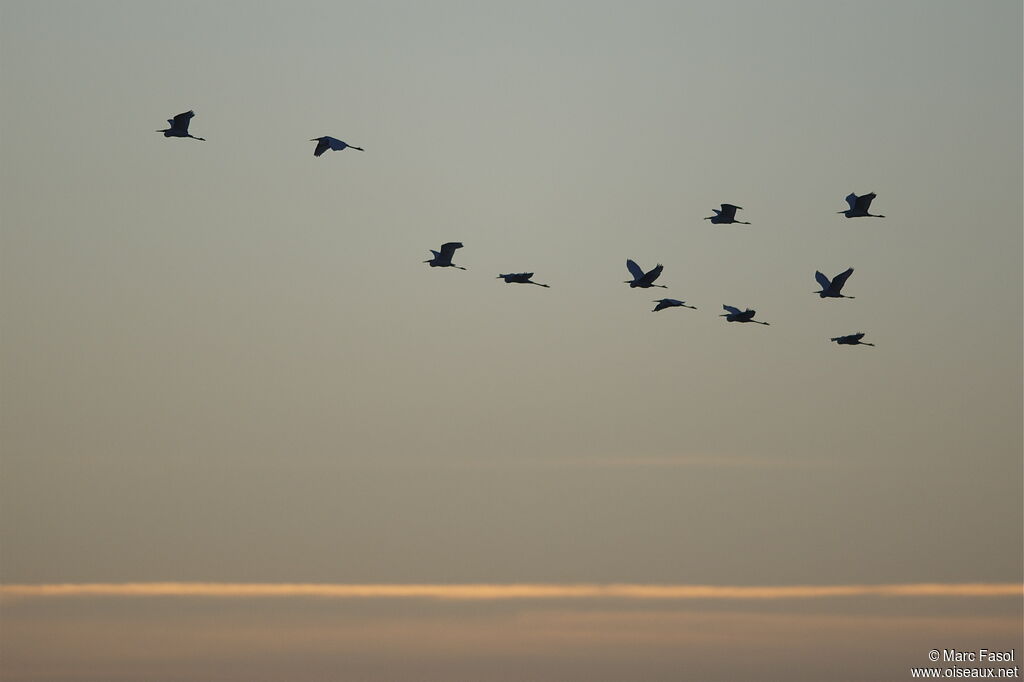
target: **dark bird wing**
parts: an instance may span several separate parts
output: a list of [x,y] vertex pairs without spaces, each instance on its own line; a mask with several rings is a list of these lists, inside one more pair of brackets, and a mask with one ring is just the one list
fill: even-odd
[[187,133],[191,118],[195,115],[192,110],[176,115],[170,122],[172,127]]
[[721,204],[722,211],[721,212],[721,216],[729,220],[733,220],[735,216],[737,210],[742,210],[741,207],[729,204]]
[[626,266],[632,276],[633,276],[634,280],[640,280],[644,276],[644,272],[636,262],[630,259],[627,259]]
[[654,282],[659,277],[663,270],[663,264],[657,264],[654,268],[643,275],[642,279],[643,283],[649,284]]
[[845,199],[849,206],[849,210],[854,210],[857,208],[858,198],[856,194],[850,193]]
[[852,267],[835,276],[832,281],[831,285],[835,293],[839,293],[849,277],[851,276],[854,271]]
[[723,309],[727,311],[728,313],[733,314],[741,314],[741,312],[738,308],[731,306],[727,305],[723,305]]
[[876,196],[876,194],[872,192],[856,198],[856,210],[859,212],[868,212],[870,208],[870,204]]
[[455,250],[463,247],[462,242],[449,242],[442,245],[440,255],[442,257],[450,260],[454,254]]
[[831,283],[829,279],[822,273],[819,271],[815,271],[815,278],[818,283],[822,288],[822,290],[827,290]]
[[317,157],[321,156],[326,151],[330,148],[330,143],[328,142],[328,138],[319,138],[318,143],[314,151],[314,156]]

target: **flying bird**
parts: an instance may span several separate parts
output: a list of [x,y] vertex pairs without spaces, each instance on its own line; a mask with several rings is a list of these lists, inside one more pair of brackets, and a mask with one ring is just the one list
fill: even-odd
[[694,309],[698,309],[694,306],[686,305],[685,301],[669,298],[664,298],[653,301],[657,303],[656,307],[651,312],[657,312],[664,309],[674,307],[682,307]]
[[321,136],[323,137],[313,138],[309,141],[317,141],[318,143],[314,151],[314,156],[318,157],[325,153],[328,149],[339,151],[349,148],[361,151],[365,151],[361,148],[350,145],[345,142],[329,136]]
[[727,311],[727,313],[721,316],[726,317],[727,322],[739,322],[743,323],[748,322],[752,322],[764,325],[769,325],[769,323],[755,320],[752,319],[756,313],[756,311],[749,309],[742,311],[735,307],[727,305],[723,305],[723,309]]
[[463,247],[462,242],[450,242],[442,244],[440,251],[430,250],[435,256],[431,259],[422,262],[427,263],[432,267],[454,267],[458,269],[466,270],[466,268],[451,263],[455,250]]
[[714,224],[730,224],[735,223],[748,225],[752,223],[735,220],[736,211],[743,208],[730,204],[725,203],[721,205],[721,210],[716,209],[712,209],[715,214],[714,216],[703,218],[709,220]]
[[627,259],[626,265],[633,279],[623,282],[629,284],[631,288],[646,288],[655,287],[668,288],[664,285],[657,285],[652,283],[660,276],[664,265],[658,264],[652,269],[645,273],[639,265],[631,259]]
[[850,208],[844,211],[839,211],[836,213],[843,213],[847,218],[862,217],[875,217],[884,218],[884,215],[871,214],[868,212],[872,201],[876,196],[874,192],[859,196],[853,193],[847,195],[846,200]]
[[872,343],[862,342],[861,340],[865,335],[865,333],[857,333],[836,337],[830,339],[840,345],[865,345],[874,347],[876,345]]
[[815,277],[822,290],[813,293],[818,293],[821,298],[831,297],[832,298],[848,298],[852,299],[856,297],[842,295],[841,291],[847,280],[855,270],[851,267],[845,271],[837,275],[831,280],[819,271],[815,271]]
[[522,273],[501,274],[497,277],[503,279],[507,283],[533,284],[542,287],[549,288],[549,285],[530,281],[534,273],[530,272],[524,272]]
[[161,130],[155,132],[162,132],[165,137],[184,137],[205,141],[205,138],[198,137],[191,135],[188,131],[190,121],[195,115],[194,111],[190,111],[179,114],[167,120],[171,127]]

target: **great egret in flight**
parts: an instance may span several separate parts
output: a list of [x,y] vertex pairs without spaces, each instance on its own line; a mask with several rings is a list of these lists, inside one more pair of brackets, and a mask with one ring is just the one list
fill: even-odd
[[859,196],[853,193],[850,194],[845,198],[850,208],[844,211],[839,211],[836,213],[843,213],[847,218],[862,217],[875,217],[884,218],[884,215],[871,214],[868,212],[872,201],[877,195],[872,192],[867,194]]
[[530,281],[534,273],[530,272],[520,273],[501,274],[497,277],[502,279],[507,283],[533,284],[542,287],[549,288],[549,285]]
[[727,305],[723,305],[723,309],[727,311],[727,313],[721,316],[726,317],[728,322],[739,322],[743,323],[748,322],[752,322],[764,325],[769,325],[769,323],[755,320],[752,319],[756,313],[756,311],[749,309],[742,311],[735,307]]
[[851,267],[845,271],[837,275],[831,280],[819,271],[815,271],[815,277],[822,290],[812,293],[818,293],[821,298],[831,297],[834,298],[848,298],[852,299],[856,297],[842,295],[841,291],[847,280],[855,270]]
[[165,137],[185,137],[205,141],[205,138],[198,137],[191,135],[188,131],[190,120],[195,116],[194,111],[190,111],[179,114],[167,120],[171,127],[161,130],[155,132],[162,132]]
[[656,307],[651,312],[657,312],[664,309],[674,307],[682,307],[694,309],[698,309],[694,306],[686,305],[685,301],[669,298],[664,298],[653,301],[657,303]]
[[660,275],[663,269],[663,265],[658,264],[652,269],[645,273],[639,265],[631,259],[627,259],[626,265],[633,279],[625,281],[632,288],[645,288],[656,287],[667,288],[667,286],[652,284]]
[[736,211],[743,208],[730,204],[725,203],[721,205],[721,210],[716,209],[712,209],[715,215],[710,217],[706,217],[705,220],[709,220],[714,224],[730,224],[735,223],[748,225],[752,223],[735,220]]
[[345,142],[329,136],[324,136],[317,138],[313,138],[309,141],[319,141],[314,151],[314,156],[319,157],[329,149],[339,151],[349,148],[361,151],[365,151],[361,148],[350,145]]
[[840,345],[859,345],[876,346],[872,343],[862,342],[861,340],[865,335],[865,333],[857,333],[836,337],[830,339]]
[[462,242],[449,242],[444,244],[440,247],[440,251],[430,250],[434,254],[433,258],[422,262],[427,263],[432,267],[454,267],[459,269],[466,270],[466,268],[456,265],[451,262],[455,250],[463,247]]

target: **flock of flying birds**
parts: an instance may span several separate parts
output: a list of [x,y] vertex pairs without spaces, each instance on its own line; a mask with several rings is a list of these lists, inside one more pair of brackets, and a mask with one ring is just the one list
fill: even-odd
[[[816,292],[821,298],[855,298],[842,294],[843,287],[854,271],[852,267],[830,278],[819,271],[815,271],[815,279],[822,288]],[[646,272],[633,260],[627,259],[626,266],[633,279],[624,281],[632,288],[668,287],[654,283],[663,272],[663,264],[658,264]],[[885,218],[884,214],[870,214],[870,205],[876,196],[874,192],[863,195],[850,194],[845,198],[850,208],[836,212],[844,214],[846,218],[865,217]],[[431,250],[433,257],[423,262],[433,267],[451,267],[464,270],[467,269],[452,262],[456,250],[463,247],[462,242],[448,242],[440,246],[440,251]],[[162,132],[165,137],[180,137],[206,141],[189,133],[188,129],[195,112],[190,110],[167,120],[171,127],[155,132]],[[712,209],[715,215],[704,218],[714,224],[752,224],[736,219],[736,212],[743,208],[732,204],[722,203],[720,209]],[[316,158],[329,150],[340,151],[347,149],[363,150],[331,136],[323,136],[309,140],[318,142],[313,152]],[[768,322],[753,319],[757,311],[748,308],[742,311],[734,306],[723,305],[724,313],[727,322],[753,323],[768,326]],[[530,284],[546,288],[550,285],[531,281],[535,273],[529,272],[498,274],[505,283]],[[830,338],[839,345],[875,345],[863,341],[864,332]],[[663,298],[654,301],[656,305],[652,312],[657,312],[672,307],[697,308],[677,299]]]

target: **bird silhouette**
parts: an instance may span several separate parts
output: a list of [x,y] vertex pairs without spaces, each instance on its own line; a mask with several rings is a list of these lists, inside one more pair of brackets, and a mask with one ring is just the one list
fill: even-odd
[[361,148],[350,145],[345,142],[329,136],[321,136],[323,137],[313,138],[309,141],[317,141],[318,143],[314,151],[314,156],[318,157],[325,153],[328,149],[339,151],[349,148],[361,151],[365,151]]
[[674,307],[682,307],[694,309],[698,309],[694,306],[686,305],[685,301],[669,298],[664,298],[653,301],[657,303],[656,307],[651,312],[657,312],[664,309]]
[[844,296],[841,291],[847,280],[855,270],[851,267],[845,271],[840,273],[830,280],[824,274],[819,271],[815,271],[815,277],[822,290],[812,293],[818,293],[821,298],[848,298],[853,299],[853,296]]
[[723,203],[721,206],[721,210],[717,209],[712,209],[715,214],[714,216],[703,218],[706,220],[710,220],[712,224],[730,224],[735,223],[748,225],[752,223],[735,220],[736,210],[743,210],[742,208],[731,204]]
[[865,345],[874,347],[875,344],[860,341],[865,335],[865,333],[858,333],[831,338],[831,341],[835,342],[839,345]]
[[188,131],[190,121],[195,115],[194,111],[190,111],[179,114],[167,120],[171,127],[161,130],[155,132],[162,132],[165,137],[175,137],[190,138],[202,141],[206,139],[192,135]]
[[744,323],[749,322],[753,322],[757,324],[768,325],[770,323],[754,320],[752,319],[756,313],[756,311],[749,309],[742,311],[735,307],[727,305],[723,305],[723,309],[728,312],[721,316],[726,317],[727,322],[739,322]]
[[629,284],[631,288],[645,288],[656,287],[667,288],[667,286],[652,284],[660,275],[663,269],[663,265],[658,264],[649,271],[645,273],[639,265],[631,259],[627,259],[626,266],[633,278],[624,282]]
[[453,267],[459,269],[466,270],[466,268],[453,264],[452,260],[455,250],[463,247],[462,242],[450,242],[442,244],[440,251],[430,250],[435,256],[431,259],[422,262],[427,263],[432,267]]
[[859,196],[853,193],[850,194],[845,198],[850,207],[848,210],[836,212],[843,214],[848,218],[861,217],[875,217],[884,218],[884,215],[871,214],[868,212],[872,201],[877,195],[872,192],[867,194]]
[[549,285],[530,281],[534,273],[526,272],[522,273],[501,274],[496,278],[501,278],[507,283],[533,284],[542,287],[549,288]]

